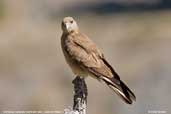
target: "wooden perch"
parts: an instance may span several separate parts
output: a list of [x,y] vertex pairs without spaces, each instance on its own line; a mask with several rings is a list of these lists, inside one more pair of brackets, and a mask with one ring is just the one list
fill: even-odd
[[86,110],[87,98],[88,93],[87,90],[87,86],[85,82],[84,78],[80,78],[78,75],[73,81],[72,83],[74,84],[74,93],[75,91],[74,97],[74,101],[73,110],[75,110],[79,112],[79,114],[86,114]]
[[78,76],[71,82],[74,84],[74,96],[73,103],[74,101],[73,106],[73,110],[68,110],[64,111],[65,113],[66,114],[86,114],[86,110],[87,98],[88,94],[87,90],[87,86],[85,82],[84,78],[82,78]]

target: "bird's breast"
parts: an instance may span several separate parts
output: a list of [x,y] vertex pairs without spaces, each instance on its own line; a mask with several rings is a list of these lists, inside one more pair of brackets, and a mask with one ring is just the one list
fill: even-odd
[[77,62],[79,61],[74,60],[72,56],[71,58],[71,55],[69,53],[67,48],[68,48],[67,44],[66,43],[68,39],[62,38],[61,41],[61,45],[65,59],[67,63],[71,69],[73,73],[77,76],[83,76],[84,77],[88,75],[88,74],[82,67],[81,69],[80,63]]

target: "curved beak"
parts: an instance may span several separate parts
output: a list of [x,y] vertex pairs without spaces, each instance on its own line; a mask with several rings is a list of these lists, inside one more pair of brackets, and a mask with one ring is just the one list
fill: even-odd
[[65,23],[65,24],[67,31],[70,27],[70,24],[69,23]]

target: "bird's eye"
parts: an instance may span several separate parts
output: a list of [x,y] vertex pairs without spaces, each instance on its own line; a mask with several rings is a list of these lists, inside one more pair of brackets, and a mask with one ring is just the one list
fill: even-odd
[[73,22],[74,21],[70,21],[71,25]]

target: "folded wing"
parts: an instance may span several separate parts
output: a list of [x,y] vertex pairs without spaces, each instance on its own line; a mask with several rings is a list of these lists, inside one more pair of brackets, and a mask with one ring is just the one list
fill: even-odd
[[130,104],[136,99],[135,96],[131,90],[121,81],[119,76],[114,70],[111,66],[105,59],[103,55],[94,43],[86,36],[80,33],[78,34],[77,34],[69,36],[70,41],[66,42],[69,44],[65,46],[68,46],[67,50],[69,55],[71,55],[71,57],[75,57],[73,59],[79,63],[80,63],[80,66],[86,70],[91,74],[95,76],[97,79],[101,79],[116,93],[127,103]]

